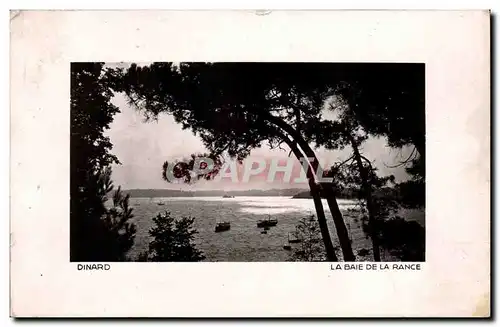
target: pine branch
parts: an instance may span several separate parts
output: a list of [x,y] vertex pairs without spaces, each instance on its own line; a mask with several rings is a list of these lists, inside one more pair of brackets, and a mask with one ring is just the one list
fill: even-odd
[[389,168],[397,168],[402,166],[415,159],[414,153],[415,155],[416,153],[416,147],[414,146],[412,151],[408,157],[408,158],[403,161],[402,160],[399,164],[392,166],[388,165],[384,163],[385,166]]

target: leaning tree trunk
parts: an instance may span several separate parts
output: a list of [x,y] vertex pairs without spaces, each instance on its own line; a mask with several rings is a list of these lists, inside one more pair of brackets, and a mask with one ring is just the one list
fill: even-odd
[[[336,229],[340,245],[342,250],[344,261],[355,261],[355,257],[351,245],[347,229],[337,202],[335,196],[333,188],[330,183],[322,183],[321,185],[324,191]],[[290,135],[295,142],[301,147],[307,157],[312,159],[311,165],[314,172],[318,172],[319,162],[314,152],[306,141],[289,125],[281,119],[271,115],[267,115],[268,120],[275,125],[283,129],[286,133]]]
[[362,192],[365,198],[367,206],[368,214],[368,219],[369,231],[372,242],[374,261],[381,261],[380,255],[380,251],[378,235],[378,231],[376,227],[376,220],[374,207],[373,202],[371,186],[368,179],[369,179],[368,174],[363,164],[360,152],[356,143],[350,132],[345,132],[350,142],[353,149],[354,156],[360,175],[362,182]]
[[[310,189],[311,195],[313,198],[314,203],[317,214],[318,222],[324,243],[327,257],[328,261],[338,261],[330,235],[322,202],[320,194],[320,190],[314,179],[314,176],[311,169],[311,167],[309,164],[306,173]],[[291,141],[287,138],[283,138],[292,151],[300,162],[301,158],[306,159],[294,142]]]
[[[337,232],[337,233],[342,250],[343,251],[344,261],[355,261],[356,259],[354,255],[349,237],[348,231],[344,222],[342,214],[338,205],[332,183],[320,183],[322,189],[326,198]],[[311,163],[313,170],[318,172],[319,162],[312,149],[308,145],[308,150],[305,150],[306,154],[309,158],[314,158]]]
[[343,251],[344,261],[355,261],[356,259],[354,255],[346,226],[341,212],[337,202],[335,193],[331,183],[321,183],[321,186],[327,200],[328,205],[330,209],[331,214],[336,227],[339,240],[344,240],[340,243]]

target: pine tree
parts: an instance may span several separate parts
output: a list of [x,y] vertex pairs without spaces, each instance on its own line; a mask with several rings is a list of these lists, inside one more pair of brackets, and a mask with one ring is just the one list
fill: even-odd
[[308,217],[302,218],[298,223],[296,227],[295,236],[300,241],[293,250],[292,255],[292,261],[324,261],[326,257],[325,249],[322,243],[320,230],[316,219],[313,214]]
[[110,164],[119,163],[118,159],[110,153],[112,145],[108,137],[104,137],[104,130],[109,128],[114,116],[120,110],[110,102],[113,95],[111,79],[115,71],[103,69],[103,63],[71,63],[71,96],[70,183],[70,261],[120,261],[127,260],[126,254],[133,244],[136,230],[134,225],[128,222],[133,216],[128,203],[128,196],[123,196],[119,188],[115,193],[112,206],[108,207],[108,196],[113,190]]
[[172,261],[180,262],[201,261],[206,258],[201,251],[197,249],[194,241],[194,237],[197,232],[192,226],[194,222],[194,218],[188,217],[183,217],[180,219],[175,220],[167,210],[163,214],[159,213],[153,220],[155,225],[150,229],[149,234],[153,239],[149,245],[149,251],[139,254],[138,261],[153,261],[157,262]]

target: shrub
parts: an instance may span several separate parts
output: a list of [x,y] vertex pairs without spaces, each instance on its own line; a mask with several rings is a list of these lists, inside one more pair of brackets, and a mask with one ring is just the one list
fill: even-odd
[[188,217],[183,217],[180,219],[175,220],[167,210],[164,214],[160,213],[153,219],[155,226],[150,229],[149,234],[154,239],[150,242],[148,251],[140,254],[137,261],[152,261],[156,262],[173,261],[181,262],[196,261],[201,261],[206,258],[201,251],[197,249],[194,243],[194,236],[198,232],[192,226],[194,222],[194,218]]

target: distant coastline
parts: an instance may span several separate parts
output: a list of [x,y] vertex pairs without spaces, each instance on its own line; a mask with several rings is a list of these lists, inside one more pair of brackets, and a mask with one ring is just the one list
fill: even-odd
[[255,189],[249,190],[235,191],[213,190],[207,190],[187,191],[168,189],[136,189],[124,190],[124,192],[129,194],[133,198],[137,198],[144,197],[148,198],[163,197],[219,197],[228,196],[232,197],[245,196],[281,196],[292,197],[298,194],[309,191],[303,189],[294,188],[290,189],[277,189],[261,190]]
[[[356,198],[356,192],[353,190],[345,190],[341,192],[337,192],[336,194],[338,198],[347,199],[351,199]],[[293,199],[311,199],[312,197],[309,190],[305,190],[305,191],[300,192],[292,196]],[[326,198],[323,195],[322,198]]]
[[[259,190],[259,189],[227,191],[221,190],[204,190],[188,191],[169,189],[136,189],[124,190],[124,192],[129,194],[131,198],[156,198],[179,197],[224,197],[228,198],[246,196],[279,196],[290,197],[294,199],[299,199],[312,198],[309,190],[297,188],[292,188],[288,189],[277,189]],[[349,199],[356,198],[357,194],[356,190],[344,190],[341,192],[337,192],[338,198]]]
[[[345,188],[347,189],[337,190],[335,193],[336,197],[343,199],[359,199],[359,190],[354,189],[350,188]],[[392,199],[399,197],[398,192],[395,188],[385,187],[384,188],[377,190],[372,194],[377,197],[394,198]],[[312,198],[309,190],[304,190],[292,196],[292,198],[299,199]],[[326,198],[323,195],[322,198]]]

